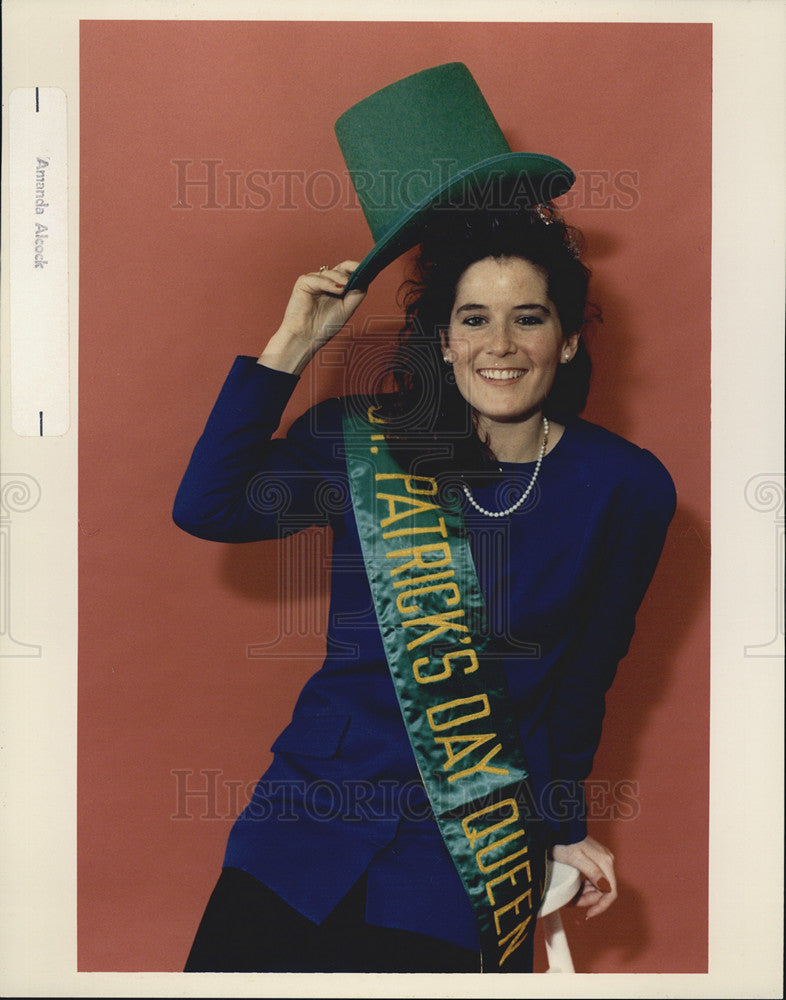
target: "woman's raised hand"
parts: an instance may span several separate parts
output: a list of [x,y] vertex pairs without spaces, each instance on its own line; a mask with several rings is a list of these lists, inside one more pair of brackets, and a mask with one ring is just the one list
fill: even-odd
[[366,294],[364,289],[355,289],[344,295],[343,289],[359,262],[346,260],[333,267],[301,275],[296,281],[280,327],[272,337],[259,359],[259,363],[278,370],[300,374],[314,354],[344,326]]
[[573,866],[584,876],[582,891],[576,903],[580,907],[588,907],[586,915],[588,919],[605,911],[617,899],[617,887],[614,869],[614,856],[610,851],[590,836],[579,842],[568,845],[555,845],[551,852],[554,860]]

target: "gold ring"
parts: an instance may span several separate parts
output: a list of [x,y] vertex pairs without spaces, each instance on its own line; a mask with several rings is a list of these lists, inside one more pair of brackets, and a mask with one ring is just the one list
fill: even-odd
[[327,265],[326,265],[322,265],[321,267],[320,265],[319,272],[320,274],[329,268],[327,268]]

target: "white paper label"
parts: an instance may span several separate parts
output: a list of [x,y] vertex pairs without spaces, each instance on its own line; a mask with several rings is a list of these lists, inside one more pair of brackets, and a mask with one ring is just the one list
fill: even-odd
[[11,405],[13,430],[22,436],[62,435],[69,429],[69,356],[67,153],[66,95],[62,89],[50,87],[13,89],[9,102],[10,221],[10,273]]

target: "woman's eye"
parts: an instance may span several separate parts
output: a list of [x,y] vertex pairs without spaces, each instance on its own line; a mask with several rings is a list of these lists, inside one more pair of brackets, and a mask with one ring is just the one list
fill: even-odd
[[[540,316],[532,314],[524,314],[515,318],[515,324],[528,327],[538,325],[542,325],[543,320]],[[465,316],[461,321],[462,325],[473,327],[479,327],[487,324],[488,320],[486,316],[478,314]]]

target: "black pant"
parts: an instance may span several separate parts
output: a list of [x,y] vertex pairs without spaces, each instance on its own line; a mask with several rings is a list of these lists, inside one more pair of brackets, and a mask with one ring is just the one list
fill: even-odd
[[368,925],[364,918],[366,888],[364,876],[320,925],[316,925],[286,903],[270,889],[246,872],[233,868],[224,868],[208,903],[185,967],[188,972],[480,972],[479,953],[440,940],[413,932]]

